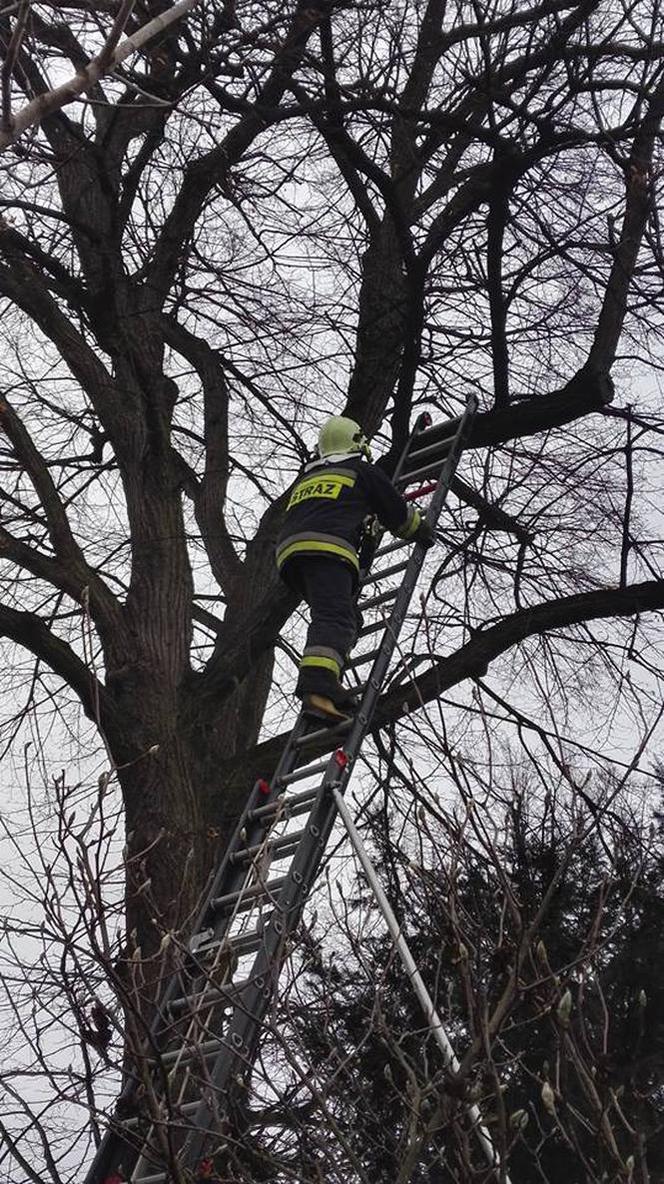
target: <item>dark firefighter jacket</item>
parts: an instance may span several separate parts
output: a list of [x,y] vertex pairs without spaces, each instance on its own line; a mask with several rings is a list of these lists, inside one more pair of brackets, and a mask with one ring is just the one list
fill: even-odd
[[353,454],[338,462],[318,461],[308,465],[291,490],[283,527],[277,543],[276,564],[282,574],[291,557],[306,555],[334,557],[350,565],[354,572],[359,572],[358,552],[364,520],[370,515],[376,515],[381,524],[392,533],[404,539],[410,538],[416,533],[421,521],[419,512],[405,501],[382,470]]

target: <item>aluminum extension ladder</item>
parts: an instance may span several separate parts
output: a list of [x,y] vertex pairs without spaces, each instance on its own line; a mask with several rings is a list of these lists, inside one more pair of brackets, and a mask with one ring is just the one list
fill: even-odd
[[[324,854],[339,809],[348,828],[343,798],[371,721],[424,559],[425,549],[415,544],[409,556],[382,567],[379,560],[413,544],[399,540],[378,544],[371,567],[362,573],[358,605],[363,614],[378,608],[378,619],[364,624],[358,639],[383,632],[378,647],[352,657],[346,667],[362,680],[361,668],[371,664],[353,720],[333,728],[321,727],[300,713],[271,781],[257,781],[221,862],[182,959],[158,1005],[142,1067],[150,1087],[138,1072],[122,1094],[123,1112],[131,1111],[131,1098],[143,1094],[139,1112],[128,1118],[114,1117],[85,1179],[85,1184],[174,1184],[192,1180],[201,1162],[224,1147],[230,1105],[239,1094],[246,1096],[265,1018],[276,994],[281,969]],[[477,409],[477,399],[470,395],[463,415],[431,428],[429,416],[419,417],[392,478],[402,493],[416,482],[420,487],[405,495],[410,499],[432,494],[425,518],[435,528],[457,466],[465,439]],[[333,754],[306,764],[306,749],[317,747]],[[435,1037],[437,1015],[421,998]],[[371,592],[372,586],[388,581],[385,591]],[[478,1133],[483,1130],[478,1116],[472,1115]],[[381,607],[393,603],[387,619]],[[485,1150],[491,1162],[493,1151],[490,1142]],[[306,815],[303,827],[292,823]]]

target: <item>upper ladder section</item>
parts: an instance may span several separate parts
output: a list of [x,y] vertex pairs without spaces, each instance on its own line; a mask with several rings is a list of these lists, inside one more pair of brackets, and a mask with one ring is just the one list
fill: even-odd
[[[338,796],[345,793],[380,696],[423,563],[425,547],[400,540],[380,541],[363,576],[357,604],[364,617],[358,649],[347,665],[345,677],[355,681],[361,698],[353,720],[330,730],[299,714],[271,780],[259,780],[253,787],[175,973],[159,1003],[148,1043],[134,1062],[134,1073],[84,1183],[107,1184],[115,1177],[133,1184],[187,1184],[203,1158],[211,1158],[220,1169],[227,1137],[236,1128],[238,1103],[246,1103],[265,1018],[278,990],[279,977],[336,819]],[[476,409],[476,398],[471,397],[462,416],[434,429],[419,419],[392,478],[402,492],[419,483],[407,497],[430,496],[425,520],[435,528]]]

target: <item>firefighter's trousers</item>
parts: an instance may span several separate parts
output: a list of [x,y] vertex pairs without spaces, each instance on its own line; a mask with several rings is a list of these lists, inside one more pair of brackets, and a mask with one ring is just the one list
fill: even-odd
[[296,693],[301,696],[312,693],[334,697],[339,689],[339,677],[348,654],[356,640],[359,627],[359,619],[355,605],[356,578],[350,566],[330,556],[296,556],[288,561],[284,575],[290,586],[303,597],[310,609],[311,618],[305,647],[301,660]]

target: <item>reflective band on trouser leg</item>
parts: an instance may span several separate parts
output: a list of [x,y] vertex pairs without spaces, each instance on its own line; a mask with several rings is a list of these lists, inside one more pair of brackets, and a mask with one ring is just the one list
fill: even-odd
[[338,678],[340,672],[340,668],[339,664],[329,659],[319,658],[304,658],[300,661],[299,668],[301,670],[310,669],[329,670]]
[[338,678],[340,674],[342,666],[342,661],[307,649],[300,660],[300,669],[315,668],[329,670]]

